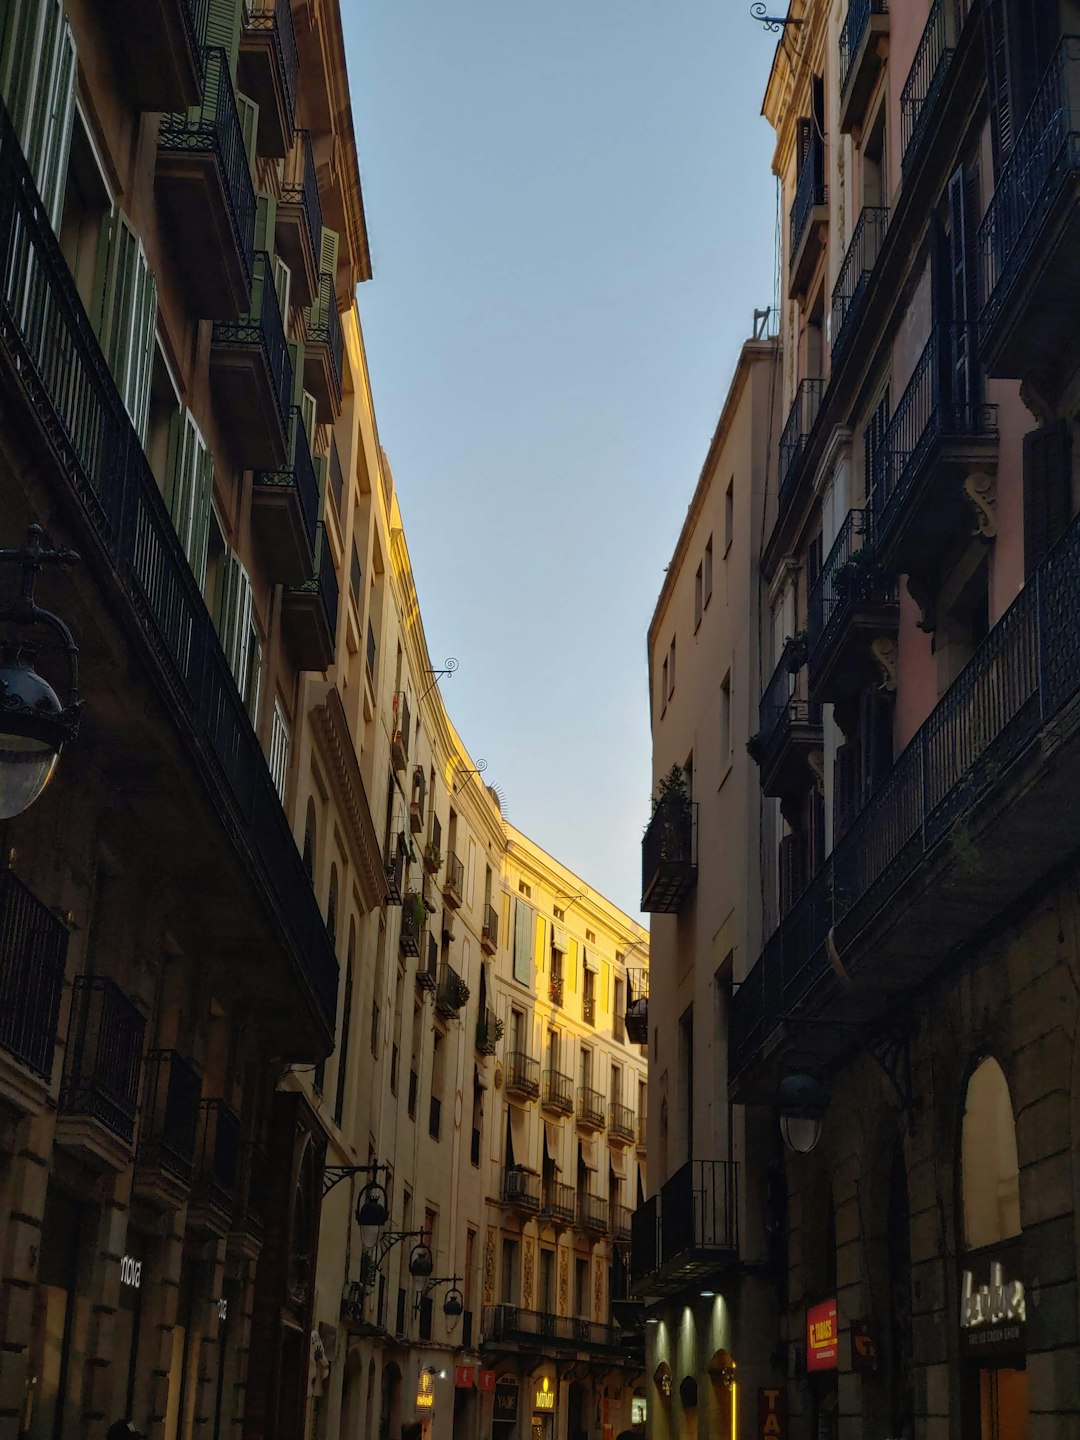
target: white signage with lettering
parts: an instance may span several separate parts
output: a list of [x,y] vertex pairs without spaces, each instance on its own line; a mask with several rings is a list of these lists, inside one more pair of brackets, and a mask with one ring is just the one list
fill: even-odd
[[121,1259],[120,1266],[120,1276],[121,1284],[136,1289],[140,1288],[141,1282],[142,1261],[125,1254]]
[[1006,1280],[1002,1262],[991,1261],[989,1282],[976,1287],[973,1272],[969,1269],[964,1269],[962,1279],[960,1324],[965,1331],[981,1331],[985,1328],[993,1328],[995,1340],[1019,1339],[1021,1327],[1026,1319],[1026,1301],[1023,1283],[1019,1279]]

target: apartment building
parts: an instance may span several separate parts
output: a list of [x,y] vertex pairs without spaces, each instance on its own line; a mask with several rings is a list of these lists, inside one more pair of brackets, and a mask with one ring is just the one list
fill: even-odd
[[728,1055],[732,1098],[781,1116],[787,1151],[783,1183],[757,1197],[786,1238],[786,1278],[778,1290],[786,1381],[774,1400],[791,1436],[1059,1437],[1079,1424],[1075,1151],[1077,1115],[1075,826],[1065,804],[1075,764],[1075,446],[1076,14],[1054,0],[794,2],[782,30],[765,98],[783,196],[783,429],[760,557],[771,649],[762,673],[787,703],[763,704],[759,752],[767,881],[763,948],[735,971]]
[[648,1433],[657,1440],[702,1433],[734,1440],[756,1424],[757,1389],[775,1383],[772,1353],[777,1320],[775,1293],[760,1281],[778,1261],[756,1198],[779,1154],[779,1134],[760,1112],[734,1110],[728,1098],[728,1022],[733,982],[760,950],[762,901],[757,773],[747,745],[758,734],[762,665],[762,606],[755,560],[774,468],[780,406],[780,349],[776,339],[758,338],[745,342],[650,623],[648,639],[654,806],[642,844],[642,908],[651,914],[649,990],[635,1017],[649,1050],[648,1148],[650,1194],[634,1215],[631,1290],[646,1305]]

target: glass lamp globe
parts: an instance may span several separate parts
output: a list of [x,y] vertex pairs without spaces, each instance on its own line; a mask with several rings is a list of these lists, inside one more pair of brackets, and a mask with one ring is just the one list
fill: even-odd
[[820,1139],[823,1117],[828,1104],[828,1094],[823,1085],[814,1076],[804,1073],[791,1073],[784,1076],[779,1087],[778,1105],[781,1133],[786,1147],[794,1153],[805,1154],[813,1150]]
[[361,1242],[365,1249],[373,1249],[379,1238],[379,1231],[387,1223],[388,1215],[384,1192],[378,1184],[371,1184],[364,1188],[357,1203],[356,1218],[361,1230]]
[[10,819],[26,810],[42,793],[55,773],[66,732],[62,706],[54,690],[34,669],[29,652],[23,647],[9,643],[4,646],[0,663],[0,819]]

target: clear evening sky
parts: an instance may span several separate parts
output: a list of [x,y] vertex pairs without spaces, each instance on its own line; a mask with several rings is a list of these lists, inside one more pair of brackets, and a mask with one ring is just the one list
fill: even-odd
[[397,485],[434,664],[456,655],[461,669],[442,689],[450,714],[474,756],[485,756],[514,823],[633,915],[639,903],[640,844],[651,789],[645,631],[753,309],[773,303],[776,213],[770,129],[759,113],[774,44],[736,0],[343,0],[351,89],[375,274],[359,294],[380,433]]

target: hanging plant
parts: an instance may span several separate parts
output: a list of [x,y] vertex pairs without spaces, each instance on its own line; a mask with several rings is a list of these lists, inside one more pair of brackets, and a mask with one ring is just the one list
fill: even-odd
[[419,931],[425,923],[427,912],[423,897],[420,893],[411,889],[405,896],[403,902],[403,912],[415,930]]
[[433,841],[429,841],[423,852],[423,861],[425,869],[431,874],[436,874],[443,864],[443,858],[438,844]]
[[468,986],[461,977],[455,975],[451,980],[449,988],[449,999],[452,1006],[456,1009],[463,1009],[467,1004],[471,993]]
[[653,813],[662,806],[668,809],[689,810],[690,798],[685,773],[679,765],[673,765],[668,773],[659,780],[656,794],[653,800]]
[[746,750],[750,757],[756,764],[760,765],[764,751],[765,742],[761,732],[757,732],[746,741]]

